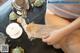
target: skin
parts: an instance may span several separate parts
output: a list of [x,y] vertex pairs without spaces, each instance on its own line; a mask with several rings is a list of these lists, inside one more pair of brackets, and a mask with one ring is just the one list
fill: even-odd
[[67,26],[57,30],[51,32],[51,34],[46,38],[47,37],[43,37],[43,42],[45,42],[53,44],[61,39],[65,36],[73,32],[79,28],[80,26],[80,17]]
[[[80,35],[79,35],[80,33],[79,33],[80,32],[79,27],[80,27],[80,17],[79,17],[75,20],[73,22],[70,22],[60,17],[54,15],[52,15],[51,14],[48,16],[48,14],[46,14],[45,21],[46,21],[46,25],[56,26],[56,27],[59,27],[60,29],[56,29],[55,31],[52,29],[54,31],[50,32],[50,34],[46,35],[42,38],[42,41],[48,44],[48,45],[52,45],[55,46],[56,48],[62,48],[62,49],[65,53],[80,53],[79,49],[80,49],[80,46],[79,45],[80,45]],[[21,21],[22,19],[19,20],[18,18],[17,22],[21,23],[24,29],[26,29],[26,23],[23,22],[23,21]],[[26,31],[26,30],[25,30]],[[27,32],[26,33],[27,33]]]
[[[80,17],[73,21],[72,23],[60,17],[54,15],[48,14],[46,14],[45,20],[47,25],[49,25],[54,26],[52,25],[57,26],[61,28],[55,31],[53,31],[49,34],[51,35],[46,35],[46,36],[42,38],[42,41],[48,44],[48,45],[52,45],[57,48],[62,48],[62,50],[66,53],[80,53],[79,48],[80,50],[80,45],[79,47],[80,43],[80,29],[79,31],[80,23]],[[53,20],[53,21],[52,22],[52,20]]]
[[[56,26],[57,27],[58,26],[60,29],[57,29],[51,32],[50,32],[50,35],[45,35],[45,37],[42,38],[42,41],[48,44],[48,45],[53,45],[55,48],[61,48],[65,53],[76,53],[77,52],[77,53],[80,53],[80,50],[79,50],[80,49],[80,30],[79,30],[79,27],[80,27],[79,23],[80,24],[80,17],[78,18],[74,21],[71,23],[66,20],[63,19],[61,18],[56,16],[50,15],[48,16],[47,14],[45,18],[46,21],[46,25]],[[26,33],[28,32],[26,30],[27,25],[26,22],[24,21],[24,19],[20,18],[17,19],[17,22],[21,23],[22,26],[22,25]],[[51,20],[54,20],[54,21],[51,22]],[[58,22],[56,22],[57,20]],[[35,25],[35,24],[32,24]],[[57,19],[55,20],[55,19]],[[61,21],[59,22],[59,21]],[[50,18],[51,17],[51,18]],[[51,23],[50,22],[51,22]],[[53,30],[53,29],[52,30]]]
[[[50,32],[50,35],[45,35],[45,37],[42,38],[42,41],[48,44],[48,45],[53,45],[55,48],[61,48],[65,53],[76,53],[77,52],[77,53],[80,53],[80,50],[79,49],[80,49],[80,30],[79,30],[79,27],[80,25],[79,24],[80,24],[80,17],[76,19],[76,20],[71,23],[59,17],[51,15],[48,17],[48,14],[45,20],[46,20],[46,25],[51,25],[52,26],[55,25],[57,27],[58,26],[60,29],[56,29],[56,30],[54,30],[54,31]],[[26,27],[29,26],[26,23],[24,19],[20,18],[17,19],[17,22],[19,22],[22,26],[27,34]],[[54,24],[47,24],[50,23],[49,21],[51,21],[53,19],[54,21],[53,22]],[[56,22],[56,21],[61,21],[61,22]],[[55,21],[55,18],[56,18],[56,21]],[[33,24],[34,26],[35,24]],[[56,25],[56,24],[58,24]],[[51,16],[52,16],[52,17]],[[51,17],[51,18],[50,17]],[[49,19],[48,19],[49,18]],[[62,20],[62,21],[61,21]],[[51,22],[52,23],[52,22]],[[55,22],[55,23],[54,22]],[[52,30],[53,30],[53,29]]]

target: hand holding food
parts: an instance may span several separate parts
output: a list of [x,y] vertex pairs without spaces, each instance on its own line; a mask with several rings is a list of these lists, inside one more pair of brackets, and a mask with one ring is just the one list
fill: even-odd
[[12,49],[12,53],[24,53],[24,49],[20,47],[15,47],[17,48]]

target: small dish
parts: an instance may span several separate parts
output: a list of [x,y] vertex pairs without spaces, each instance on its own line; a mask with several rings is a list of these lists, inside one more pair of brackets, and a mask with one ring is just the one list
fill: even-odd
[[23,31],[21,27],[20,28],[19,24],[15,23],[10,23],[6,28],[6,32],[12,39],[16,39],[20,37],[21,36]]

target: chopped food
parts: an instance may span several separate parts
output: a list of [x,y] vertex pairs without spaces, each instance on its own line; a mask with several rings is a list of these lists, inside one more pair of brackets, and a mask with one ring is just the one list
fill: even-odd
[[29,9],[29,1],[27,0],[15,0],[15,4],[21,7],[22,8]]
[[38,25],[34,24],[30,23],[32,24],[30,24],[27,26],[27,30],[30,32],[38,32],[40,30]]
[[11,12],[9,16],[9,20],[15,20],[19,17],[18,16],[15,12]]
[[20,47],[17,47],[13,49],[12,52],[13,53],[24,53],[24,49]]
[[18,15],[22,15],[22,12],[18,11],[17,12]]
[[59,28],[52,26],[41,25],[35,24],[31,23],[33,24],[29,24],[26,29],[28,36],[28,38],[32,40],[33,39],[38,38],[42,38],[42,35],[43,37],[46,33],[48,35],[51,30],[52,32],[52,29],[55,30]]
[[31,3],[33,3],[37,0],[30,0]]
[[34,2],[34,6],[39,7],[43,5],[44,1],[45,0],[37,0]]

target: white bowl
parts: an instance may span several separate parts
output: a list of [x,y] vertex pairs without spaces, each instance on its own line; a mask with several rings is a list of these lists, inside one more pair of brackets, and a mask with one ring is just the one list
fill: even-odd
[[6,28],[6,32],[12,39],[16,39],[20,37],[21,36],[23,31],[21,27],[20,28],[19,24],[15,23],[10,23]]

